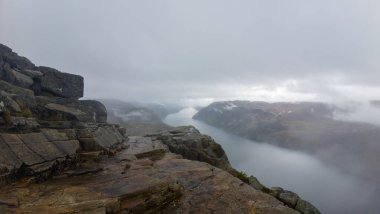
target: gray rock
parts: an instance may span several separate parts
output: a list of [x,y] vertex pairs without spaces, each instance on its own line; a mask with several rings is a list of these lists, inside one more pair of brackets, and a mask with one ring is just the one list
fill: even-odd
[[7,82],[20,87],[29,89],[32,87],[33,83],[33,82],[32,78],[26,75],[21,73],[16,70],[11,68],[8,66],[4,66],[2,73],[0,73],[0,76],[2,80],[7,81]]
[[71,156],[75,156],[75,155],[80,149],[80,144],[78,140],[70,140],[66,141],[54,141],[53,144],[65,154]]
[[0,136],[4,142],[8,145],[10,149],[17,157],[21,161],[28,166],[30,166],[38,164],[44,162],[44,159],[28,148],[20,138],[15,134],[8,134],[2,133],[4,134],[0,134]]
[[80,100],[65,104],[70,107],[78,109],[85,113],[86,113],[87,117],[86,118],[82,117],[82,121],[87,122],[92,122],[103,123],[107,122],[107,111],[105,107],[101,102],[93,100]]
[[256,177],[252,176],[250,176],[249,179],[249,185],[256,189],[261,191],[264,192],[268,192],[270,191],[266,186],[262,185]]
[[81,110],[63,105],[54,103],[50,103],[46,105],[45,104],[45,108],[50,111],[51,111],[50,114],[53,115],[58,114],[63,115],[64,118],[69,120],[86,121],[87,116],[86,113],[81,111]]
[[23,130],[29,130],[38,129],[40,126],[41,125],[37,122],[35,118],[16,117],[11,117],[11,120],[9,126],[10,129]]
[[201,134],[195,127],[191,126],[184,126],[170,129],[166,131],[162,131],[156,134],[147,135],[162,141],[162,142],[168,146],[170,151],[174,153],[182,155],[186,159],[202,161],[225,170],[229,172],[233,171],[231,166],[225,153],[222,147],[218,144],[210,137],[206,135]]
[[21,109],[17,102],[14,101],[11,97],[11,95],[3,91],[0,91],[0,102],[2,102],[2,104],[0,104],[0,109],[3,109],[3,111],[8,108],[9,109],[13,112],[21,112]]
[[297,203],[300,198],[296,193],[289,191],[285,190],[279,194],[277,198],[281,201],[285,203],[287,205],[292,208],[295,208],[297,204]]
[[38,67],[38,70],[44,74],[41,78],[41,86],[42,90],[50,93],[57,96],[70,98],[71,97],[75,98],[79,98],[83,96],[84,84],[83,77],[76,75],[72,74],[64,73],[52,68],[46,67]]
[[284,191],[284,189],[280,187],[273,187],[271,188],[270,189],[270,194],[275,197],[278,198],[279,194]]
[[110,124],[94,127],[90,124],[86,124],[89,125],[85,128],[81,128],[77,130],[77,135],[80,142],[83,150],[88,151],[104,150],[108,150],[124,141],[124,138],[120,133],[118,129],[115,125],[110,125]]
[[[0,133],[0,176],[3,180],[0,181],[0,185],[4,185],[4,182],[15,177],[19,178],[23,176],[27,176],[31,175],[41,177],[41,178],[55,172],[56,168],[64,165],[69,161],[74,160],[77,152],[81,146],[77,140],[68,140],[68,137],[63,133],[59,133],[55,130],[44,130],[44,132],[39,132],[20,134],[14,134]],[[8,177],[1,177],[3,175]]]
[[41,78],[43,75],[43,73],[39,71],[35,70],[27,69],[23,69],[25,70],[20,70],[20,74],[21,73],[28,76],[32,78]]
[[39,155],[41,157],[46,161],[51,161],[56,160],[56,159],[65,157],[65,154],[61,151],[52,143],[46,138],[44,134],[40,133],[30,133],[26,134],[20,134],[19,136],[20,138],[27,146],[29,148],[35,153]]
[[50,141],[65,141],[69,140],[68,136],[63,132],[58,132],[58,130],[54,129],[43,129],[41,130],[45,137]]
[[0,166],[2,169],[2,174],[0,171],[0,175],[6,173],[11,173],[15,171],[20,168],[23,162],[16,156],[10,148],[0,136]]
[[98,128],[94,133],[94,136],[95,140],[101,147],[106,148],[110,148],[115,145],[119,143],[123,142],[123,137],[119,132],[116,127],[111,125],[106,125],[108,126],[103,126]]
[[296,210],[301,212],[303,214],[320,214],[319,210],[316,208],[310,203],[304,200],[300,199],[299,199],[295,208]]
[[12,50],[12,49],[4,45],[0,44],[0,56],[1,56],[4,63],[8,63],[11,67],[21,69],[19,70],[26,69],[32,69],[36,66],[31,62],[27,59],[27,58],[19,56],[15,53]]
[[59,129],[71,129],[73,127],[72,122],[73,121],[51,121],[39,120],[39,124],[44,128]]

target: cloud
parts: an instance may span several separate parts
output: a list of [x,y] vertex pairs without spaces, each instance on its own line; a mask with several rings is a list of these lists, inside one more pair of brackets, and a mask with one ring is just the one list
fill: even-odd
[[[321,0],[304,1],[298,0],[283,1],[279,0],[259,1],[219,1],[213,0],[175,1],[171,0],[155,1],[110,1],[90,0],[76,1],[72,0],[56,1],[0,0],[0,41],[8,45],[37,64],[51,66],[66,72],[76,73],[84,76],[86,81],[85,95],[90,98],[105,97],[151,101],[205,100],[236,99],[244,98],[276,100],[300,100],[304,99],[327,100],[347,97],[344,87],[352,87],[359,95],[362,88],[374,88],[377,92],[380,79],[380,16],[376,9],[380,7],[378,0],[339,0],[335,1]],[[368,98],[375,98],[379,95],[369,91]],[[296,81],[295,85],[288,85],[289,81]]]

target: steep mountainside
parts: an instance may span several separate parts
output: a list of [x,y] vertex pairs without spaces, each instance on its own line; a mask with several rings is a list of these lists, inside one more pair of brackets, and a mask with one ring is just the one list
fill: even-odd
[[380,128],[370,124],[339,121],[333,119],[334,111],[341,111],[336,107],[321,103],[274,103],[239,101],[233,101],[229,102],[217,102],[212,104],[198,112],[193,118],[203,121],[213,126],[218,127],[235,134],[259,142],[266,142],[278,145],[282,147],[303,151],[320,156],[324,160],[335,164],[343,169],[366,178],[375,180],[380,179],[380,168],[378,164],[380,160],[379,154],[380,150]]
[[101,102],[89,100],[78,100],[83,94],[83,78],[76,75],[64,73],[48,67],[37,67],[27,59],[19,56],[9,48],[0,43],[0,213],[59,213],[88,213],[92,214],[131,213],[245,213],[313,214],[319,213],[317,209],[294,193],[280,188],[268,188],[262,185],[253,177],[248,177],[232,168],[224,151],[213,139],[200,133],[193,127],[183,127],[173,128],[145,136],[127,136],[124,128],[106,122],[107,118],[106,108]]

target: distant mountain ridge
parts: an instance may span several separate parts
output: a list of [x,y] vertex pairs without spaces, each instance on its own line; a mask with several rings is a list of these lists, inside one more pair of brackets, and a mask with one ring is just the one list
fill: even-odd
[[128,135],[143,135],[155,132],[169,128],[169,126],[162,122],[162,118],[171,113],[165,107],[157,104],[142,104],[112,99],[100,99],[100,101],[105,104],[108,114],[108,122],[113,123],[117,123],[125,127]]
[[380,168],[378,164],[380,161],[380,145],[379,141],[380,137],[380,128],[374,125],[363,123],[340,121],[334,119],[334,111],[343,111],[335,106],[329,104],[308,102],[288,103],[284,102],[274,103],[242,101],[227,101],[213,103],[199,111],[193,118],[222,129],[239,136],[260,142],[265,142],[277,145],[281,147],[307,152],[318,156],[323,160],[330,162],[351,173],[373,180],[380,178]]

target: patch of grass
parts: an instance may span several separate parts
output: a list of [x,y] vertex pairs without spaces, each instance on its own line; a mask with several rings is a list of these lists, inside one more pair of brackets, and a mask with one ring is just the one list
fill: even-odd
[[17,103],[21,110],[21,112],[15,114],[15,116],[20,116],[28,118],[33,116],[32,112],[25,103],[25,102],[19,99],[16,99],[15,102]]
[[32,117],[32,113],[30,109],[28,108],[25,108],[21,109],[21,115],[24,117],[28,117],[26,118]]
[[245,172],[241,171],[237,171],[236,173],[236,177],[238,178],[245,183],[249,184],[249,178]]

